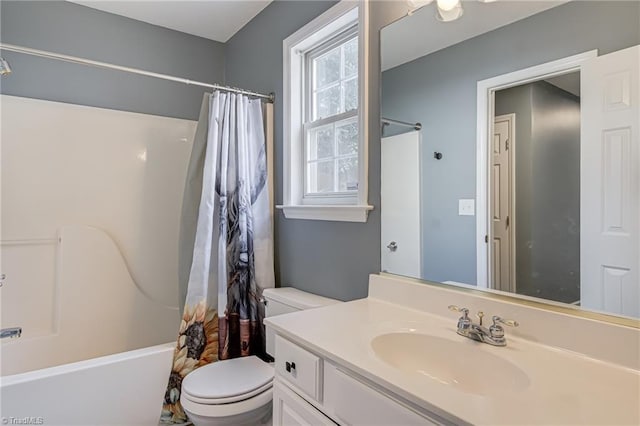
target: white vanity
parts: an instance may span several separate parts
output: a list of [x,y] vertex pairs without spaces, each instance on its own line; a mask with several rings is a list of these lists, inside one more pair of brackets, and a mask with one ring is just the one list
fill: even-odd
[[[367,299],[266,319],[267,326],[276,332],[276,377],[274,387],[274,425],[319,424],[371,425],[458,424],[640,424],[640,331],[633,328],[512,303],[487,296],[420,284],[398,277],[371,275]],[[468,307],[473,315],[480,309],[490,316],[495,314],[517,319],[521,327],[506,330],[507,346],[497,347],[467,339],[455,333],[458,314],[452,314],[446,307],[452,303]]]

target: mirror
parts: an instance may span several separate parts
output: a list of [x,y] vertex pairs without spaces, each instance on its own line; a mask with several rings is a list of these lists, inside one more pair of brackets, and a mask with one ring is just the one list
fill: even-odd
[[640,83],[640,2],[614,1],[497,1],[493,2],[463,1],[457,19],[444,22],[435,2],[413,11],[407,1],[408,15],[381,30],[382,226],[382,271],[430,281],[501,292],[573,305],[578,308],[633,318],[640,318]]

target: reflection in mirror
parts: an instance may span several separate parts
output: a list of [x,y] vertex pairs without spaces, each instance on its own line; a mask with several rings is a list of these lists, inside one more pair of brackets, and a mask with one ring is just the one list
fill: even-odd
[[493,115],[493,137],[490,148],[489,183],[491,189],[490,210],[491,258],[489,286],[495,289],[575,304],[580,302],[580,72],[572,73],[515,86],[495,92]]
[[[443,283],[473,286],[575,305],[584,309],[640,318],[640,142],[638,136],[640,129],[640,1],[584,1],[560,2],[500,1],[488,3],[464,2],[464,16],[454,22],[438,22],[428,6],[382,29],[382,115],[384,119],[382,145],[382,271]],[[420,130],[400,125],[396,121],[423,124]]]

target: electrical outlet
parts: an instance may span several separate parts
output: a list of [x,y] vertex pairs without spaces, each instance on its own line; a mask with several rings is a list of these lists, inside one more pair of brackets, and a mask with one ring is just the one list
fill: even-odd
[[464,216],[474,216],[475,214],[475,200],[473,199],[459,199],[459,215]]

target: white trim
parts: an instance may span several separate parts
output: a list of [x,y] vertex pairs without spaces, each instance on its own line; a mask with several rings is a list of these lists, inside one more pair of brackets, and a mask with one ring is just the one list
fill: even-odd
[[[322,220],[320,213],[336,209],[342,211],[346,208],[364,212],[364,220],[355,221],[366,221],[366,213],[373,208],[368,205],[368,116],[369,112],[368,99],[369,15],[368,0],[343,0],[290,36],[283,41],[283,202],[286,218],[311,218],[305,216],[314,215],[313,219]],[[304,180],[304,141],[304,89],[305,85],[303,69],[305,60],[303,52],[335,33],[335,29],[347,27],[357,21],[358,25],[358,39],[359,55],[358,78],[359,103],[358,114],[359,136],[358,164],[359,170],[359,182],[357,194],[352,197],[352,205],[346,206],[325,205],[316,207],[307,205],[303,206]],[[326,220],[341,220],[340,217],[351,217],[348,215],[327,213]],[[315,213],[298,213],[302,211]]]
[[323,220],[328,221],[362,222],[363,223],[367,221],[368,212],[375,207],[368,205],[279,205],[275,207],[282,210],[286,218],[291,219]]
[[515,279],[516,263],[515,261],[516,257],[516,193],[515,189],[516,185],[516,138],[516,113],[509,113],[498,116],[494,116],[494,124],[498,121],[509,121],[508,153],[510,166],[509,177],[509,250],[509,289],[501,289],[507,292],[516,293],[516,283]]
[[588,60],[598,56],[598,50],[592,50],[586,52],[484,80],[477,82],[477,118],[476,173],[476,228],[477,288],[488,288],[488,266],[491,260],[488,245],[485,241],[485,236],[490,236],[488,205],[490,194],[488,175],[489,166],[488,143],[492,136],[492,123],[494,119],[494,111],[495,91],[500,90],[567,73],[581,70],[582,65]]

